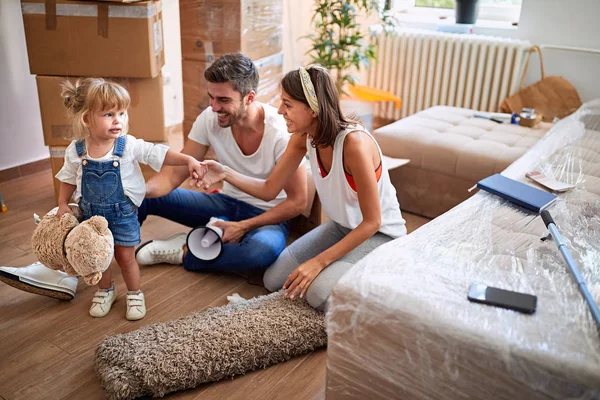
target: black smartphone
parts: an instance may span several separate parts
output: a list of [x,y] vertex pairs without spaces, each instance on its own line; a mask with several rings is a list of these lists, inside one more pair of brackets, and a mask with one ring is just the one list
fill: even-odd
[[516,292],[487,286],[486,284],[473,283],[469,289],[468,298],[470,301],[480,303],[506,308],[524,313],[531,314],[535,312],[537,303],[537,297],[533,295]]

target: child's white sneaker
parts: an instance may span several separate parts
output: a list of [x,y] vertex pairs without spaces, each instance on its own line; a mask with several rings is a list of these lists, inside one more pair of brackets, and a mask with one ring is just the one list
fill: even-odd
[[95,293],[89,313],[93,317],[103,317],[108,314],[113,304],[116,299],[116,292],[115,287],[113,283],[110,289],[100,289]]
[[126,296],[127,305],[126,318],[131,321],[139,320],[143,318],[146,314],[146,310],[145,301],[143,293],[140,291],[135,293],[128,292]]

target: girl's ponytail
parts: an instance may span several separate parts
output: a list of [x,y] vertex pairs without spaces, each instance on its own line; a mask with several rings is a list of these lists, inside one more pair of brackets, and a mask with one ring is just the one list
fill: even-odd
[[70,114],[77,114],[83,107],[85,100],[83,94],[78,92],[78,88],[81,87],[79,78],[75,83],[67,80],[63,82],[61,86],[62,90],[61,95],[64,105]]

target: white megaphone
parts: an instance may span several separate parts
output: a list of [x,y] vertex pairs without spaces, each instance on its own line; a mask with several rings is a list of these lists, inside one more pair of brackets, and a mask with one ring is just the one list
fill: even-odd
[[217,221],[226,221],[226,217],[212,217],[206,226],[198,227],[189,232],[186,240],[188,251],[197,258],[208,261],[216,259],[221,254],[223,245],[222,242],[223,230],[220,228],[213,225]]

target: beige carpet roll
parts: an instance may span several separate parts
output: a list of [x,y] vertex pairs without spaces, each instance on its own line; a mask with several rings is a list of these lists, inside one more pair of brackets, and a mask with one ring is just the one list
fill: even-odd
[[161,397],[170,392],[192,388],[206,382],[216,381],[284,361],[326,345],[327,337],[324,325],[324,316],[303,301],[291,301],[283,296],[282,291],[272,294],[195,313],[187,317],[163,323],[152,324],[131,332],[108,337],[100,343],[95,356],[95,370],[109,399],[132,399],[145,395]]

